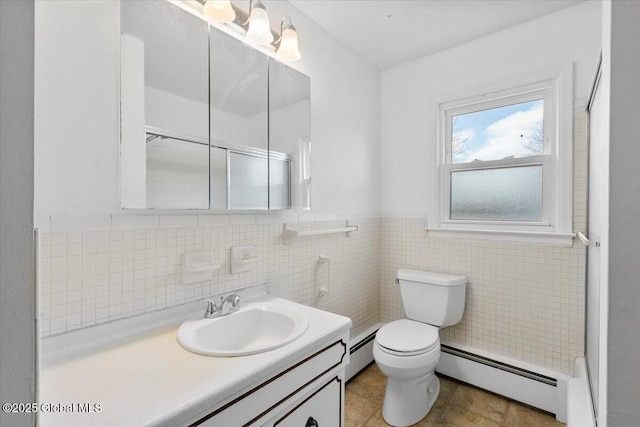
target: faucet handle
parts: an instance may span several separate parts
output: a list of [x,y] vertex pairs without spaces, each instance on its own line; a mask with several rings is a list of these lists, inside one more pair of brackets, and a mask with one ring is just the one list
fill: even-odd
[[209,318],[213,317],[216,312],[218,311],[218,307],[215,302],[211,299],[205,301],[207,301],[207,307],[204,318]]
[[237,294],[233,294],[232,297],[231,302],[232,306],[237,308],[242,302],[242,298]]

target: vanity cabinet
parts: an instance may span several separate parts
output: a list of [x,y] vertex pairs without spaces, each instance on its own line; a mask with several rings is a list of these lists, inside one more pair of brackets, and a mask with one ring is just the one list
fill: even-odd
[[[346,317],[268,296],[255,290],[256,301],[289,305],[308,320],[308,328],[298,339],[271,351],[240,357],[211,357],[189,352],[176,341],[178,330],[176,321],[197,308],[200,316],[201,303],[194,303],[182,308],[168,309],[166,323],[177,327],[159,324],[140,330],[141,319],[137,317],[49,338],[45,342],[41,360],[39,401],[71,405],[75,402],[95,402],[101,404],[102,412],[73,412],[67,411],[45,412],[39,414],[39,425],[43,427],[128,426],[186,426],[231,427],[294,426],[342,427],[344,423],[344,404],[345,368],[349,361],[349,332],[352,322]],[[114,338],[110,341],[97,343],[90,338],[96,335]],[[159,314],[145,315],[144,325],[158,320]],[[131,330],[137,330],[134,335],[127,334]]]
[[343,400],[343,378],[336,376],[300,402],[295,404],[292,408],[288,408],[265,425],[268,427],[337,427],[342,425]]
[[344,413],[344,370],[349,361],[348,332],[316,346],[307,355],[292,361],[287,367],[256,385],[240,392],[220,403],[210,413],[199,417],[189,425],[210,427],[251,426],[285,427],[296,426],[338,427],[343,425]]

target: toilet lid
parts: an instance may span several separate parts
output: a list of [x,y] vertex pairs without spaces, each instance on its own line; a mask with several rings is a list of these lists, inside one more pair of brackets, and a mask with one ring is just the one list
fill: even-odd
[[428,351],[439,344],[438,328],[427,324],[407,319],[400,319],[387,324],[378,330],[375,340],[379,345],[395,352],[404,353],[423,353]]

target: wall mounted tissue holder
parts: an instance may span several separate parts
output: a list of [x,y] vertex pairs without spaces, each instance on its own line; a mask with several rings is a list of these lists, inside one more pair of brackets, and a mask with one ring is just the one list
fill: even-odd
[[211,251],[201,251],[199,252],[186,252],[183,256],[183,272],[182,270],[183,285],[200,282],[211,279],[213,272],[223,267],[223,265],[215,263],[213,259],[213,255]]

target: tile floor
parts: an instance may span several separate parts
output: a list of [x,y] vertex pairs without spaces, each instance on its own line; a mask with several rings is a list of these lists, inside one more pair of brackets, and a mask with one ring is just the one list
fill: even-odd
[[[419,427],[557,427],[564,426],[551,415],[528,407],[474,387],[458,382],[446,377],[439,376],[441,385],[441,391],[438,399],[427,416],[414,426]],[[373,364],[346,385],[346,427],[381,427],[389,425],[383,420],[381,411],[387,378],[378,370],[377,365]]]

